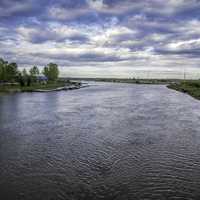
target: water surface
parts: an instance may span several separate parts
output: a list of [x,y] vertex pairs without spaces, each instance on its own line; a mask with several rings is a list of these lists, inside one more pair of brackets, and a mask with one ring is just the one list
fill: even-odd
[[168,89],[164,86],[100,83],[96,83],[90,87],[79,90],[47,93],[25,93],[0,96],[0,197],[6,200],[86,200],[91,199],[98,200],[103,199],[107,200],[168,199],[200,199],[200,102],[187,95]]

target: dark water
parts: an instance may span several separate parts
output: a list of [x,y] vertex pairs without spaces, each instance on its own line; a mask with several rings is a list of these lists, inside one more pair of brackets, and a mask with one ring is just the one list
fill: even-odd
[[184,94],[170,90],[163,86],[153,86],[103,83],[99,83],[94,86],[75,91],[46,93],[29,93],[0,96],[0,199],[5,200],[82,200],[95,199],[116,200],[159,199],[200,199],[200,102]]

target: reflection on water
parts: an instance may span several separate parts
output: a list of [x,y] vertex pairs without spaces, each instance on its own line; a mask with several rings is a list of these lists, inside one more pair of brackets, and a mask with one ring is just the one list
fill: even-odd
[[152,86],[104,83],[97,83],[90,87],[75,91],[46,93],[28,93],[0,96],[0,196],[7,200],[11,199],[36,200],[46,199],[51,200],[68,199],[78,200],[87,199],[115,199],[119,200],[136,199],[199,199],[200,195],[200,111],[200,102],[186,95],[168,89],[164,86]]

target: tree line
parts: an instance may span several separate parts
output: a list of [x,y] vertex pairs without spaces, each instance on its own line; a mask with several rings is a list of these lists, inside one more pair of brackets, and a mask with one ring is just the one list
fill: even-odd
[[38,78],[41,73],[47,78],[49,82],[53,82],[57,80],[59,75],[59,72],[58,65],[54,63],[50,63],[44,67],[40,74],[40,72],[39,68],[37,66],[33,66],[28,72],[25,68],[21,72],[18,68],[18,64],[13,62],[11,63],[0,58],[0,81],[3,82],[12,82],[10,83],[16,82],[20,83],[21,86],[29,86],[32,84],[37,82],[38,80]]

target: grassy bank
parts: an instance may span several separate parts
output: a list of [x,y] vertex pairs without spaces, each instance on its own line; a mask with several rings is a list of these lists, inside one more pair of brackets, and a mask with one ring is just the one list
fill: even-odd
[[22,87],[19,85],[0,85],[0,92],[3,93],[21,92],[34,92],[36,90],[50,90],[55,89],[61,87],[63,87],[67,84],[64,82],[55,82],[57,83],[52,83],[42,84],[36,83],[30,86],[26,86]]
[[182,92],[186,93],[190,95],[195,98],[200,100],[200,80],[189,80],[187,81],[181,81],[180,83],[172,84],[168,85],[168,88],[176,90]]

